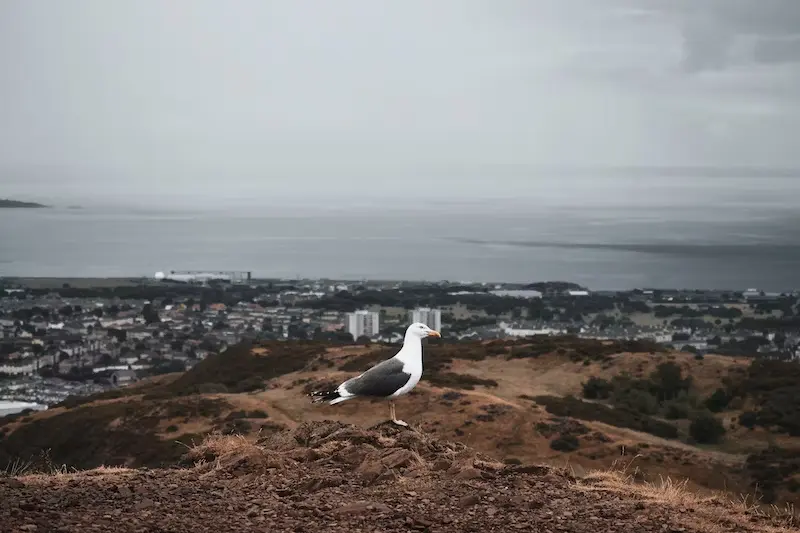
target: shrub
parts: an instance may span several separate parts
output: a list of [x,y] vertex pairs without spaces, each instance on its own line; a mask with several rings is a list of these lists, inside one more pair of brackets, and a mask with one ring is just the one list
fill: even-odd
[[251,376],[236,384],[232,388],[232,392],[236,393],[240,393],[251,392],[264,389],[264,380],[257,376]]
[[636,389],[632,389],[614,395],[614,402],[615,406],[629,409],[633,411],[649,415],[657,413],[659,409],[659,403],[655,396],[646,390]]
[[785,483],[788,491],[798,486],[794,477],[800,469],[800,450],[794,449],[786,449],[775,446],[770,446],[763,451],[749,455],[745,463],[745,469],[750,474],[752,486],[762,492],[764,503],[773,503],[779,488]]
[[666,403],[663,408],[663,416],[670,420],[685,419],[689,417],[690,409],[689,405],[685,401],[681,401],[676,399]]
[[744,411],[739,417],[739,423],[743,426],[753,430],[758,421],[758,416],[756,412],[750,411]]
[[558,416],[567,416],[589,421],[597,421],[618,427],[623,427],[652,434],[663,438],[674,439],[678,437],[678,432],[676,427],[670,424],[624,408],[613,408],[599,404],[586,402],[571,396],[561,398],[552,396],[536,396],[535,400],[538,404],[543,405],[549,413]]
[[725,429],[722,423],[710,412],[700,412],[692,417],[689,432],[692,438],[697,442],[703,444],[712,444],[718,442],[725,433]]
[[717,390],[704,401],[706,407],[712,412],[717,413],[723,411],[727,407],[730,402],[731,398],[725,390],[719,387]]
[[434,372],[423,376],[423,380],[427,381],[436,386],[443,387],[457,388],[469,390],[473,390],[477,386],[495,387],[499,384],[494,380],[486,378],[481,378],[467,374],[461,374],[450,372]]
[[588,399],[605,399],[609,398],[613,390],[613,385],[607,380],[592,376],[583,385],[583,396]]
[[203,383],[196,386],[197,393],[202,394],[224,394],[229,392],[228,387],[221,383]]
[[565,452],[570,452],[578,449],[580,445],[578,438],[574,435],[570,434],[562,434],[557,438],[550,442],[550,446],[553,450]]
[[252,352],[253,343],[244,341],[220,353],[211,355],[196,365],[167,386],[176,395],[194,394],[201,384],[222,384],[233,392],[248,392],[262,388],[264,381],[290,373],[300,371],[326,351],[325,347],[322,343],[311,341],[293,341],[289,342],[273,341],[260,343],[257,347],[265,349],[266,353],[257,355]]
[[733,374],[727,378],[726,393],[731,399],[728,404],[732,406],[743,404],[745,399],[752,399],[753,409],[741,415],[739,421],[743,426],[751,428],[758,426],[795,436],[800,436],[800,365],[793,362],[759,359],[752,362],[743,376]]

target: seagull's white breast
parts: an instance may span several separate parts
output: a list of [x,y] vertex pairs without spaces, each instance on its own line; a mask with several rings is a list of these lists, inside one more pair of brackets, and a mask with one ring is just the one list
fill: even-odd
[[412,390],[417,385],[421,378],[423,370],[422,359],[422,347],[421,343],[418,339],[416,342],[406,343],[399,353],[394,357],[403,362],[403,372],[411,375],[409,381],[389,397],[392,398],[406,394]]

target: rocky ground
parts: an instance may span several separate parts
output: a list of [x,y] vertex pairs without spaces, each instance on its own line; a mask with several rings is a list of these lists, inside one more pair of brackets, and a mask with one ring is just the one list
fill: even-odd
[[254,441],[237,436],[215,435],[188,451],[180,467],[162,470],[106,468],[83,472],[42,474],[0,478],[0,531],[61,532],[214,532],[237,531],[356,532],[409,531],[456,532],[524,531],[529,532],[764,532],[793,531],[789,517],[771,517],[717,497],[699,498],[672,484],[632,485],[619,472],[598,472],[576,479],[565,472],[545,466],[508,465],[494,461],[459,444],[441,441],[422,433],[385,424],[368,430],[335,422],[313,422]]

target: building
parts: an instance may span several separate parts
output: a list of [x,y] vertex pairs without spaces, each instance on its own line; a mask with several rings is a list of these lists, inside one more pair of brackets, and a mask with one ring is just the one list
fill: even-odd
[[348,313],[347,320],[347,332],[353,336],[354,340],[362,336],[373,337],[379,334],[379,313],[365,310],[359,310],[352,313]]
[[585,290],[570,290],[566,291],[567,295],[573,297],[585,297],[590,295],[589,291]]
[[542,292],[534,290],[525,290],[521,289],[517,290],[499,290],[493,290],[489,292],[495,296],[506,297],[518,298],[525,299],[533,299],[542,298]]
[[111,374],[109,380],[111,384],[118,387],[122,387],[138,381],[138,376],[134,370],[117,370]]
[[441,310],[437,309],[423,308],[418,308],[409,312],[409,317],[410,323],[414,323],[419,322],[424,324],[434,330],[439,331],[441,330]]

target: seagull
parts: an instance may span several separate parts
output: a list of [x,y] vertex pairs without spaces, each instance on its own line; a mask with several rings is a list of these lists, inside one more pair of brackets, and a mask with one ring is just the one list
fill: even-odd
[[361,374],[345,381],[332,391],[317,391],[310,394],[313,403],[326,402],[331,406],[358,397],[384,398],[389,400],[391,422],[397,425],[407,427],[407,423],[396,418],[394,399],[411,391],[418,383],[422,375],[422,339],[430,336],[441,337],[440,333],[417,321],[406,329],[402,348],[395,356],[378,364]]

